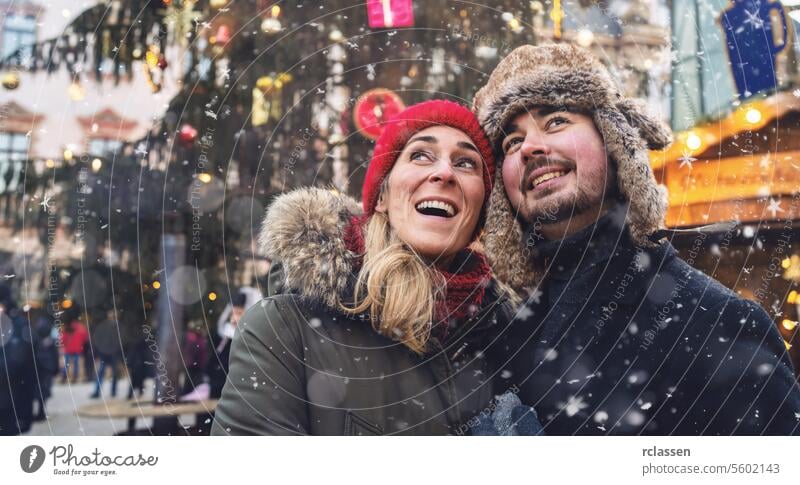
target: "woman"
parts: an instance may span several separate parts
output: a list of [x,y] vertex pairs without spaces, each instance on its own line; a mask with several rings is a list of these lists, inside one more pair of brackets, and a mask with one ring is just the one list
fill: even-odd
[[217,409],[212,434],[311,434],[318,435],[407,434],[436,435],[468,433],[471,419],[488,408],[497,389],[492,388],[500,369],[492,368],[486,355],[493,350],[493,337],[510,314],[510,295],[495,283],[483,255],[467,249],[479,232],[492,183],[493,163],[490,145],[472,112],[454,102],[430,101],[410,107],[389,122],[378,140],[364,180],[362,214],[354,200],[323,189],[302,189],[279,197],[267,211],[261,242],[269,258],[282,264],[281,295],[272,295],[248,310],[242,318],[231,351],[229,376]]

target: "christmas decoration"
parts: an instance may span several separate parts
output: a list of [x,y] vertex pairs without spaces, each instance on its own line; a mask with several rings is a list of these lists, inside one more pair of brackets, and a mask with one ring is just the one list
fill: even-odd
[[367,7],[369,27],[374,29],[379,28],[410,27],[414,25],[413,4],[412,0],[367,0]]
[[162,70],[166,68],[168,64],[164,55],[159,52],[159,48],[151,44],[145,54],[145,61],[142,65],[142,68],[145,75],[145,79],[152,92],[155,93],[159,92],[162,88],[163,74],[156,71],[156,68]]
[[[779,1],[735,0],[720,18],[725,34],[730,64],[739,98],[746,98],[756,93],[769,90],[775,90],[778,86],[776,75],[777,56],[787,45],[788,26],[785,10]],[[777,29],[773,24],[772,17],[780,20]]]
[[67,91],[69,98],[73,101],[82,101],[85,97],[85,93],[84,89],[81,84],[77,81],[73,81],[68,88]]
[[188,123],[184,123],[180,128],[178,134],[178,139],[181,144],[185,147],[190,147],[197,140],[198,136],[198,130]]
[[282,90],[286,84],[292,81],[293,77],[287,73],[282,73],[274,78],[271,76],[263,76],[256,81],[256,86],[251,93],[253,99],[251,121],[254,126],[260,126],[265,124],[272,120],[279,121],[282,114]]
[[365,137],[371,140],[377,139],[382,130],[383,124],[393,116],[405,109],[405,105],[400,97],[395,93],[387,89],[380,88],[376,88],[365,93],[360,96],[355,105],[354,112],[354,121],[359,132]]
[[212,44],[224,45],[231,41],[231,28],[225,24],[221,24],[217,29],[216,34],[209,39]]
[[20,79],[18,75],[13,72],[5,74],[2,78],[2,85],[5,89],[10,90],[14,90],[18,88],[20,84]]
[[269,34],[273,34],[278,32],[283,29],[281,22],[278,18],[280,14],[281,10],[280,6],[274,4],[270,9],[270,13],[265,17],[261,24],[261,29],[264,33]]

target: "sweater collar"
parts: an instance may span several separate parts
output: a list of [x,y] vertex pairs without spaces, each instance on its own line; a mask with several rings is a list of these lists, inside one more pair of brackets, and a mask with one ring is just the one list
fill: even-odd
[[578,271],[588,271],[607,261],[612,257],[622,252],[630,251],[633,247],[625,220],[628,212],[628,204],[618,203],[595,222],[566,238],[560,240],[544,241],[537,243],[534,249],[534,259],[538,265],[547,270],[549,277],[559,279],[569,279]]

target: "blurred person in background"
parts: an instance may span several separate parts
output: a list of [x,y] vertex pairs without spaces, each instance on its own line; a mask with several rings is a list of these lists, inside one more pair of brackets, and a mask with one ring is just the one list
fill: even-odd
[[33,420],[33,403],[37,389],[35,368],[34,339],[27,319],[17,306],[7,285],[0,283],[0,435],[17,435],[29,431]]
[[95,390],[90,398],[99,398],[101,394],[103,382],[105,378],[106,371],[110,369],[111,375],[111,397],[116,397],[117,392],[118,372],[119,371],[117,362],[122,353],[122,339],[115,316],[113,311],[109,311],[104,319],[92,328],[91,339],[94,355],[99,359],[99,364],[97,368],[95,384]]
[[231,310],[228,320],[224,322],[216,337],[212,337],[212,354],[208,357],[207,372],[209,381],[211,398],[220,398],[226,380],[229,368],[229,359],[231,348],[231,344],[238,324],[247,307],[248,297],[246,293],[241,290],[234,294],[230,304]]
[[76,315],[74,318],[68,318],[61,332],[61,346],[64,356],[64,363],[62,375],[62,383],[66,383],[68,379],[70,370],[72,374],[70,381],[74,383],[78,382],[80,375],[80,358],[85,352],[89,338],[89,334],[87,328]]
[[29,308],[28,315],[32,331],[35,337],[36,344],[34,349],[36,366],[38,390],[35,394],[35,401],[39,404],[34,421],[41,421],[46,419],[46,402],[51,396],[53,380],[59,372],[59,354],[57,345],[58,331],[53,324],[52,318],[45,310],[38,308]]

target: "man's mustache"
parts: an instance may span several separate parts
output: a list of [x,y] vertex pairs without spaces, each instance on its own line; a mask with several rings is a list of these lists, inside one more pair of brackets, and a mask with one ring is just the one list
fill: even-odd
[[568,170],[575,170],[576,166],[575,161],[564,159],[556,159],[543,155],[537,155],[535,156],[529,157],[525,164],[523,175],[520,181],[520,192],[525,193],[527,190],[527,180],[532,172],[540,168],[548,166],[557,166],[562,167]]

